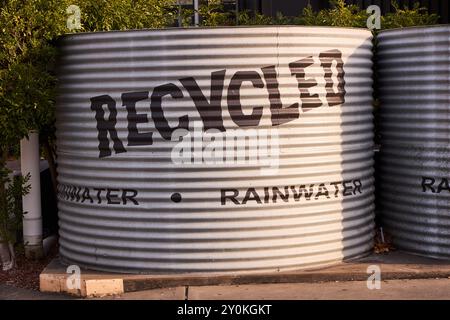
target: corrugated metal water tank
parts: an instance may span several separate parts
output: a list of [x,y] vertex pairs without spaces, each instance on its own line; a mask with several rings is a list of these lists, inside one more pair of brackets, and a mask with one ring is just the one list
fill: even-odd
[[372,248],[374,199],[372,159],[373,152],[371,32],[360,29],[301,27],[243,27],[239,28],[206,28],[149,30],[68,35],[61,40],[60,83],[56,114],[58,163],[60,234],[60,255],[65,262],[99,270],[135,273],[168,272],[209,272],[275,270],[315,267],[361,256]]
[[381,159],[380,164],[380,208],[384,223],[392,235],[395,245],[400,248],[417,254],[440,258],[450,259],[450,189],[448,180],[450,179],[450,26],[433,26],[398,29],[381,32],[378,38],[378,68],[380,88]]

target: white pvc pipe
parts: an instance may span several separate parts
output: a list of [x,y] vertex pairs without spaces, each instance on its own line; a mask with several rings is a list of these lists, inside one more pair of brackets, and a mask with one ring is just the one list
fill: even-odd
[[23,197],[23,211],[27,213],[23,216],[23,234],[26,256],[32,258],[39,258],[43,256],[42,233],[41,197],[40,186],[40,167],[39,144],[39,137],[38,133],[33,131],[34,132],[29,132],[29,138],[22,139],[20,143],[21,153],[21,171],[23,176],[26,176],[29,172],[31,176],[28,183],[31,187],[30,192]]
[[197,28],[199,25],[199,1],[197,0],[192,1],[194,2],[194,24]]

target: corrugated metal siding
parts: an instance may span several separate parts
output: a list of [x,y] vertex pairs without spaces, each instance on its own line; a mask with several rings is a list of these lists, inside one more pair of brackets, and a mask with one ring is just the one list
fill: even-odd
[[[124,272],[193,272],[274,270],[313,267],[363,255],[371,249],[373,232],[373,154],[371,33],[365,30],[332,28],[282,27],[240,28],[180,29],[97,33],[66,36],[61,43],[62,57],[60,67],[60,93],[57,105],[57,132],[60,232],[60,253],[64,261],[95,269]],[[275,65],[284,107],[300,101],[297,79],[291,75],[288,64],[309,56],[314,57],[306,71],[306,78],[316,77],[318,84],[314,89],[323,105],[309,110],[311,101],[304,99],[298,119],[278,126],[280,148],[279,171],[274,175],[261,175],[260,166],[205,165],[174,165],[169,155],[175,143],[162,139],[151,118],[150,99],[138,102],[136,112],[148,114],[148,122],[138,124],[139,132],[153,132],[153,145],[127,146],[128,125],[126,108],[122,105],[121,94],[126,92],[149,91],[162,84],[171,83],[182,89],[180,78],[193,77],[208,98],[211,84],[211,71],[226,70],[221,109],[226,131],[237,128],[227,108],[227,89],[231,76],[237,71],[254,71],[262,77],[261,67]],[[250,186],[260,191],[265,187],[296,186],[344,181],[348,187],[355,178],[362,182],[362,189],[353,193],[353,189],[335,191],[328,184],[329,195],[318,198],[282,201],[259,204],[254,200],[237,206],[232,203],[221,204],[220,193],[222,188],[236,188],[241,198]],[[99,153],[95,115],[90,106],[91,97],[108,94],[117,102],[117,133],[127,151],[100,158]],[[327,106],[324,70],[318,57],[321,52],[337,49],[342,52],[345,87],[345,104],[334,106]],[[138,190],[139,205],[107,204],[103,194],[100,201],[77,201],[76,195],[70,196],[72,186]],[[249,85],[243,84],[240,100],[247,115],[255,105],[262,106],[264,111],[260,124],[249,129],[273,129],[269,111],[269,100],[266,80],[263,88],[253,88]],[[179,99],[164,98],[163,108],[171,126],[177,126],[179,116],[188,115],[190,123],[201,120],[188,93],[183,89],[184,97]],[[175,192],[182,196],[181,202],[172,201]],[[308,79],[303,85],[313,85],[312,80]],[[335,63],[332,68],[333,78],[337,69]]]
[[[384,223],[392,234],[398,247],[419,254],[450,259],[450,190],[446,190],[446,181],[450,176],[450,26],[398,29],[380,33],[378,51],[378,67],[380,90],[381,157],[380,168],[380,207]],[[433,180],[422,180],[425,178],[435,179],[434,183],[430,184]]]

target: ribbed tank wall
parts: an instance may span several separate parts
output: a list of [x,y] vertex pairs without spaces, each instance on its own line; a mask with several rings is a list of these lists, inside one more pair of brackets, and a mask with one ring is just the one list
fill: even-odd
[[[296,27],[245,27],[150,30],[69,35],[62,38],[59,77],[60,82],[56,113],[59,193],[60,253],[64,261],[99,270],[139,273],[160,272],[209,272],[275,270],[314,267],[361,256],[372,248],[374,200],[373,174],[372,55],[371,33],[365,30],[336,28]],[[174,150],[180,146],[180,140],[172,138],[173,128],[186,127],[181,140],[185,142],[198,131],[203,138],[214,135],[217,143],[233,136],[247,135],[247,151],[258,156],[257,162],[238,161],[237,146],[225,150],[233,155],[221,163],[219,149],[195,148],[195,142],[184,150],[195,150],[181,161]],[[263,156],[264,145],[269,151],[268,156]],[[208,163],[206,154],[216,159]]]
[[448,182],[450,175],[450,26],[426,27],[398,29],[381,32],[378,37],[378,67],[380,90],[381,157],[380,164],[380,208],[384,223],[392,235],[395,243],[399,248],[418,254],[434,257],[450,259],[450,190]]

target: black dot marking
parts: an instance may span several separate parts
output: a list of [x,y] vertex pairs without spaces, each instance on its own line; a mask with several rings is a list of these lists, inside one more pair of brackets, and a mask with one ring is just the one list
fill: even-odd
[[173,193],[171,196],[171,200],[176,203],[177,203],[181,202],[182,198],[180,193]]

